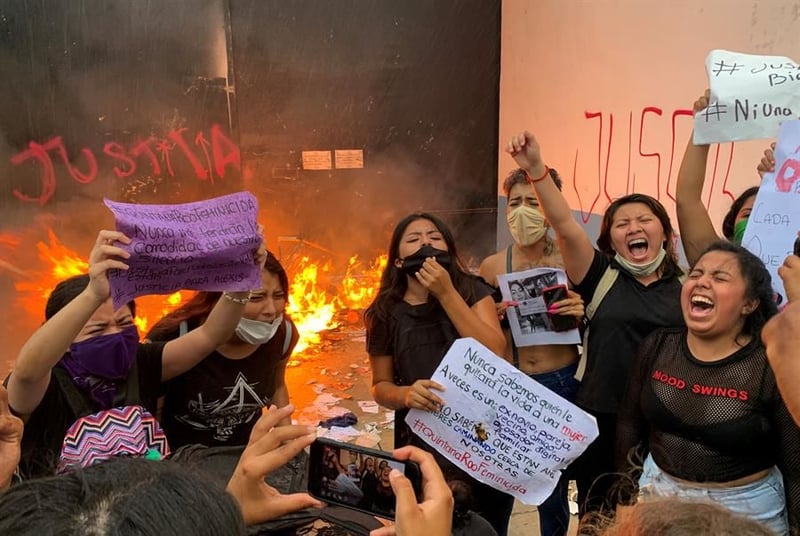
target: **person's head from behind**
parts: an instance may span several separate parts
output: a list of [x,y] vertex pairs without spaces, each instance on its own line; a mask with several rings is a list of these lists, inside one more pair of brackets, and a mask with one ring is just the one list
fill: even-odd
[[726,241],[719,241],[710,245],[700,257],[690,271],[681,293],[681,305],[685,322],[691,334],[703,338],[730,337],[737,341],[740,337],[759,337],[762,327],[777,311],[770,275],[761,260],[746,249]]
[[748,220],[754,204],[755,198],[760,188],[756,186],[747,189],[734,200],[722,223],[722,230],[723,236],[728,240],[733,242],[735,238],[739,238],[737,244],[741,241],[741,237]]
[[236,501],[218,485],[186,470],[177,464],[129,458],[121,458],[64,475],[28,481],[11,488],[0,501],[0,534],[31,535],[51,534],[100,536],[151,535],[245,535],[244,521]]
[[[503,184],[503,190],[507,198],[506,217],[510,232],[515,242],[520,245],[525,246],[534,244],[546,237],[548,225],[541,211],[534,187],[525,171],[521,169],[516,169],[507,176]],[[561,190],[562,182],[556,170],[550,168],[549,173],[556,186]]]
[[[615,256],[629,265],[644,267],[653,264],[651,273],[661,266],[662,262],[673,264],[677,268],[677,257],[673,240],[674,232],[669,216],[661,203],[648,195],[635,193],[617,199],[611,203],[604,213],[597,242],[598,249],[606,255]],[[659,262],[663,251],[663,261]]]
[[634,505],[627,514],[615,521],[590,531],[597,536],[769,536],[773,534],[769,529],[755,521],[731,511],[715,503],[699,501],[691,501],[670,497],[643,500]]

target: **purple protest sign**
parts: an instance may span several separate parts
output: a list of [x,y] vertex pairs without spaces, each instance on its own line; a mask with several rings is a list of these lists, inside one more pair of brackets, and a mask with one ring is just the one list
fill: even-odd
[[257,222],[258,203],[255,197],[246,191],[203,201],[170,205],[152,205],[121,203],[106,199],[105,203],[115,215],[117,229],[131,239],[131,244],[120,246],[132,254],[126,262],[130,269],[108,271],[114,308],[118,308],[138,296],[153,294],[169,294],[182,289],[210,291],[244,291],[261,288],[262,282],[259,268],[254,261],[253,254],[261,242]]

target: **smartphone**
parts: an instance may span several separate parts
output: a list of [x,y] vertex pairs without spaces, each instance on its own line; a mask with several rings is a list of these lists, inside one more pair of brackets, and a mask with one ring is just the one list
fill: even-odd
[[318,437],[310,446],[308,478],[308,493],[319,500],[357,510],[382,518],[395,519],[395,496],[389,482],[389,473],[393,468],[401,471],[411,482],[418,501],[422,498],[422,478],[419,466],[416,462],[395,460],[388,452],[365,448]]
[[[566,285],[562,284],[544,288],[541,292],[545,305],[549,309],[552,304],[567,298],[568,296]],[[574,329],[578,326],[578,322],[576,318],[568,315],[555,314],[547,312],[554,331],[561,332]]]
[[799,237],[797,238],[796,238],[794,243],[793,252],[795,256],[800,256],[800,237]]

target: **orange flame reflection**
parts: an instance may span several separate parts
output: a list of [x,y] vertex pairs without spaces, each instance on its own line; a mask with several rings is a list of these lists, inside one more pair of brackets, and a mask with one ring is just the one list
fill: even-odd
[[[306,256],[293,265],[298,266],[296,273],[290,275],[291,284],[287,313],[296,324],[300,339],[295,349],[296,355],[311,350],[320,344],[322,332],[339,327],[337,312],[344,310],[350,312],[362,310],[370,304],[379,285],[381,275],[387,261],[386,255],[381,255],[369,263],[363,264],[356,255],[348,260],[344,276],[337,282],[330,262],[319,265]],[[45,268],[37,271],[29,271],[26,278],[15,283],[18,303],[26,313],[38,319],[43,317],[44,305],[51,291],[58,282],[69,277],[87,272],[88,264],[80,255],[63,245],[52,230],[48,230],[48,243],[40,242],[36,244],[38,256]],[[157,320],[180,305],[185,297],[180,291],[167,296],[156,295],[137,298],[136,324],[142,337]],[[12,235],[0,235],[0,244],[16,247],[20,240]],[[355,322],[360,318],[358,314],[348,314],[347,322]]]
[[[50,293],[57,283],[72,276],[83,274],[88,271],[88,263],[80,255],[63,245],[52,230],[48,230],[48,243],[38,242],[36,246],[39,258],[46,267],[44,270],[31,272],[27,279],[16,283],[17,301],[27,313],[37,318],[42,318],[45,304]],[[135,321],[141,335],[145,334],[152,321],[157,320],[180,304],[182,297],[180,291],[168,296],[144,296],[137,300],[137,315]]]

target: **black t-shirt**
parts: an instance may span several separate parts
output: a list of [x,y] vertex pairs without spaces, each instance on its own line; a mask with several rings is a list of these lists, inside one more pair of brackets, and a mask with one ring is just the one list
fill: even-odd
[[579,405],[593,411],[603,413],[618,413],[639,344],[648,335],[658,328],[684,326],[680,304],[680,294],[681,284],[676,274],[666,276],[646,286],[638,281],[624,269],[596,249],[591,267],[585,277],[575,288],[588,305],[603,275],[610,265],[619,270],[619,275],[600,304],[589,324],[589,333],[587,365],[576,399]]
[[[411,305],[403,301],[399,302],[392,308],[389,321],[385,322],[376,318],[367,330],[366,339],[367,352],[371,357],[382,356],[391,356],[393,365],[396,385],[408,386],[420,379],[429,379],[444,357],[450,347],[460,336],[455,327],[438,301],[432,298],[426,304]],[[395,422],[394,443],[396,448],[407,445],[412,442],[429,450],[424,441],[418,440],[404,421],[409,409],[403,408],[395,411]],[[470,307],[482,299],[492,294],[493,289],[480,279],[469,279],[474,289],[472,293],[475,299],[466,301]]]
[[[297,341],[298,335],[293,323],[287,317],[273,337],[265,344],[258,346],[251,355],[241,359],[229,359],[215,351],[190,370],[166,382],[163,387],[164,399],[161,422],[171,446],[174,450],[184,445],[197,443],[209,446],[230,446],[247,444],[251,430],[260,415],[262,407],[268,406],[272,398],[293,344]],[[291,330],[286,356],[282,353],[287,337],[287,323]],[[165,338],[175,338],[177,333]]]
[[[69,395],[65,391],[63,385],[71,380],[65,370],[57,366],[53,368],[49,385],[43,399],[25,423],[21,449],[20,473],[26,478],[54,475],[66,431],[79,418],[104,409],[98,406],[86,393],[75,385]],[[141,405],[155,416],[157,409],[157,402],[161,380],[163,343],[139,344],[137,351],[135,374],[138,379],[138,398],[127,385],[128,381],[118,388],[127,392],[122,405]],[[129,380],[135,375],[131,374]]]
[[782,401],[763,346],[757,338],[722,360],[711,362],[696,360],[688,346],[685,328],[658,330],[641,344],[637,362],[621,412],[618,427],[616,456],[618,469],[629,475],[636,465],[635,457],[628,456],[632,448],[639,446],[650,453],[658,466],[670,475],[694,482],[726,482],[745,477],[777,465],[783,474],[787,498],[787,510],[796,520],[800,501],[800,433]]

